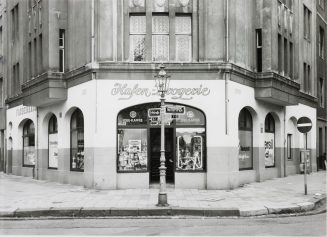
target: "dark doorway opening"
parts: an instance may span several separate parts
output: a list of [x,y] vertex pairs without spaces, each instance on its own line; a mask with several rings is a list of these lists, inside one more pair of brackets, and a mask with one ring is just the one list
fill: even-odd
[[[150,131],[150,183],[159,183],[160,179],[159,166],[160,168],[160,159],[161,137],[161,128],[151,128]],[[165,165],[167,169],[166,170],[166,182],[174,184],[174,132],[174,128],[165,128],[165,155],[166,161]]]

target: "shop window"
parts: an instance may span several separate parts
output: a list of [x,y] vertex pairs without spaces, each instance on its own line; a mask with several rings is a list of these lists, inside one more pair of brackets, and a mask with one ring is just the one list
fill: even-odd
[[83,172],[84,170],[84,118],[82,113],[80,109],[76,109],[72,115],[71,120],[71,156],[70,169],[73,171],[79,171]]
[[24,125],[23,128],[23,166],[26,167],[33,167],[35,164],[35,127],[33,122],[31,121],[33,120],[27,120]]
[[287,134],[287,158],[288,160],[292,160],[292,134]]
[[253,140],[252,142],[253,132],[252,117],[248,109],[244,108],[240,111],[238,123],[239,122],[238,126],[239,140],[239,170],[253,169]]
[[265,138],[264,142],[265,156],[265,167],[274,167],[275,165],[274,148],[275,150],[275,122],[273,117],[270,112],[266,117],[265,120]]
[[147,171],[147,129],[118,129],[118,171]]
[[[142,104],[130,107],[119,112],[117,119],[117,172],[151,172],[159,167],[153,167],[157,161],[155,157],[160,150],[160,132],[156,133],[156,129],[160,129],[161,120],[160,117],[160,103],[150,103],[146,104]],[[206,163],[206,141],[205,118],[203,112],[192,107],[167,103],[166,111],[170,112],[174,109],[178,108],[179,113],[166,119],[166,130],[171,132],[171,137],[165,141],[166,147],[166,154],[169,159],[171,166],[168,166],[169,172],[174,172],[174,166],[176,171],[184,171],[188,172],[197,171],[205,171]],[[155,142],[157,138],[159,142],[159,145]],[[174,138],[173,134],[177,135]]]
[[204,150],[205,128],[176,128],[176,134],[177,140],[176,138],[177,145],[176,143],[177,150],[176,155],[177,159],[176,164],[176,170],[204,170],[203,159]]
[[55,115],[52,115],[52,116],[49,121],[48,134],[48,168],[51,169],[57,169],[58,167],[58,132],[57,119]]

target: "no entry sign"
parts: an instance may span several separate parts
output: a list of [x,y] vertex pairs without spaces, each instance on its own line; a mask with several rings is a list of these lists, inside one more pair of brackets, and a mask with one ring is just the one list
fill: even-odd
[[307,117],[301,117],[297,122],[297,127],[299,131],[300,132],[302,133],[306,133],[310,131],[312,127],[312,123],[310,119]]

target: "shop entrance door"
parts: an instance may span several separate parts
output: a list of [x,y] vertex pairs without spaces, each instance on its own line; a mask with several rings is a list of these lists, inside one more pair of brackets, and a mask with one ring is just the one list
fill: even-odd
[[[159,166],[160,168],[160,159],[161,137],[161,128],[150,128],[150,183],[159,183],[160,179]],[[165,166],[167,167],[166,172],[166,183],[174,183],[174,128],[165,128],[165,155],[166,161]]]

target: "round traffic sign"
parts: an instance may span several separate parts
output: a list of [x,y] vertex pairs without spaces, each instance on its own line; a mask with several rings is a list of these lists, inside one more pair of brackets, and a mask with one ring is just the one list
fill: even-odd
[[297,127],[299,131],[299,132],[304,133],[306,133],[310,131],[312,127],[312,121],[307,117],[301,117],[297,122]]

